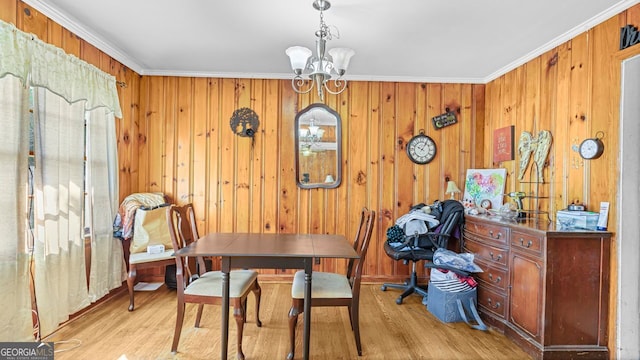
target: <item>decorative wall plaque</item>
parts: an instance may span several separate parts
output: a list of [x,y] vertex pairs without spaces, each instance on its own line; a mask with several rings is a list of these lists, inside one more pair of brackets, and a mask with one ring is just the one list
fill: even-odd
[[504,161],[514,160],[514,126],[512,125],[494,130],[493,145],[493,162],[496,163]]
[[457,123],[457,119],[454,111],[449,111],[445,113],[434,117],[433,116],[432,120],[435,130],[439,130],[447,126],[449,126]]
[[636,27],[631,25],[627,25],[621,28],[620,37],[620,51],[635,44],[640,43],[640,33]]
[[259,125],[259,121],[258,116],[252,109],[244,107],[246,108],[241,108],[235,111],[234,112],[230,120],[230,126],[233,132],[237,135],[244,137],[253,137],[258,130]]

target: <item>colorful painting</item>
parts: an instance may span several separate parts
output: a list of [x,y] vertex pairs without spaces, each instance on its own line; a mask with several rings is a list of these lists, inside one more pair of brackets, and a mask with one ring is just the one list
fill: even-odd
[[466,174],[463,203],[472,203],[478,205],[482,200],[487,199],[491,201],[491,208],[498,209],[503,205],[506,174],[506,169],[468,169]]

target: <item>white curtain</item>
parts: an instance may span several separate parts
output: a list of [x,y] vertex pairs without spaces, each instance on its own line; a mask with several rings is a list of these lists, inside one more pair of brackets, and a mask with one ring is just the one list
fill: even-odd
[[122,245],[119,239],[113,237],[113,221],[118,210],[118,187],[117,144],[114,118],[113,113],[107,113],[104,108],[99,108],[87,113],[87,197],[85,213],[87,214],[92,244],[89,295],[92,302],[96,301],[108,293],[112,289],[120,286],[125,278],[126,272]]
[[[26,104],[26,90],[29,86],[37,88],[37,107],[35,111],[36,154],[35,195],[34,285],[41,335],[48,335],[71,314],[88,305],[110,289],[121,284],[123,261],[121,248],[116,248],[117,240],[107,239],[106,220],[113,221],[113,208],[101,207],[117,198],[117,173],[114,117],[122,117],[114,77],[79,59],[16,28],[0,19],[0,123],[3,138],[0,144],[0,159],[3,170],[0,179],[5,191],[0,196],[0,203],[9,215],[4,217],[0,229],[6,241],[0,242],[0,269],[3,288],[0,297],[3,308],[0,329],[0,341],[15,341],[33,338],[28,276],[28,250],[25,246],[25,234],[27,190],[28,138],[29,113]],[[107,165],[107,175],[87,191],[93,191],[91,211],[84,211],[85,180],[84,165],[85,112],[93,109],[109,116],[91,115],[97,122],[104,121],[104,130],[97,129],[92,138],[101,149],[106,149],[106,160],[87,159],[94,180],[102,176],[98,167]],[[92,267],[91,278],[97,279],[90,296],[87,285],[84,250],[83,224],[86,219],[96,237],[92,242]],[[97,143],[100,136],[104,136],[106,145]]]
[[35,240],[35,285],[36,301],[40,322],[40,331],[42,335],[52,333],[62,321],[66,321],[69,315],[90,304],[88,294],[85,262],[83,228],[84,178],[84,102],[70,104],[63,98],[45,89],[37,88],[35,139]]
[[27,215],[28,152],[29,140],[28,91],[15,76],[6,76],[0,79],[0,127],[2,131],[2,139],[0,143],[0,183],[3,189],[0,193],[0,208],[4,209],[0,226],[2,237],[0,244],[0,302],[2,308],[0,312],[0,342],[13,341],[27,341],[33,339],[33,330],[31,318],[31,302],[29,288],[29,263],[27,245],[28,220]]

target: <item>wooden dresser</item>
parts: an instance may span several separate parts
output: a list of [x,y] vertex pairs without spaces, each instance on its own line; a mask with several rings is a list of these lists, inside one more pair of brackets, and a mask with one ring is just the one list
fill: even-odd
[[543,221],[510,222],[498,220],[494,217],[466,215],[463,239],[463,251],[475,254],[475,261],[485,272],[476,274],[478,282],[478,302],[482,318],[490,325],[503,333],[536,359],[609,359],[607,340],[609,285],[610,232],[556,230],[554,224]]

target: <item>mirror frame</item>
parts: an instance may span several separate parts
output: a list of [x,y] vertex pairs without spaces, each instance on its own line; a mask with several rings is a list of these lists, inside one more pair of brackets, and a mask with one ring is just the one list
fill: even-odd
[[[295,168],[296,182],[298,187],[304,189],[324,188],[328,189],[340,187],[342,174],[342,153],[341,148],[342,142],[341,131],[342,127],[340,115],[334,110],[328,106],[321,103],[315,103],[308,106],[296,114],[295,121]],[[300,167],[300,156],[301,152],[300,141],[300,133],[299,129],[300,123],[300,119],[308,112],[320,107],[336,118],[336,160],[335,167],[336,169],[334,182],[330,183],[302,183],[301,180],[302,173]]]

